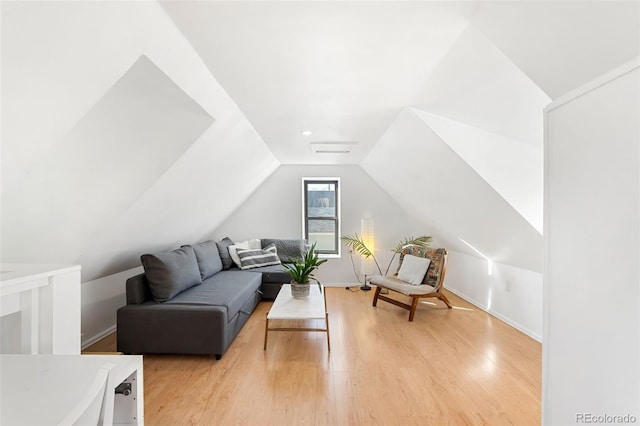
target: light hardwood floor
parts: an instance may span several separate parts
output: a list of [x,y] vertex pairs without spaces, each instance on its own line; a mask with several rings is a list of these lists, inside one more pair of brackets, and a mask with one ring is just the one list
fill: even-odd
[[[267,350],[263,350],[265,316],[272,302],[261,302],[220,362],[206,356],[144,355],[145,423],[149,425],[403,425],[488,424],[540,425],[541,344],[447,291],[454,308],[448,311],[439,301],[420,303],[413,322],[407,322],[408,311],[384,302],[372,307],[372,292],[348,291],[343,288],[327,288],[331,344],[330,354],[324,333],[270,332]],[[87,351],[115,351],[115,334],[91,346]]]

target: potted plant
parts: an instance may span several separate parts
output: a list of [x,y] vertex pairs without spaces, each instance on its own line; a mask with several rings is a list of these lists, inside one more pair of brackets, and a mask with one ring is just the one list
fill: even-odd
[[301,259],[297,259],[294,263],[288,264],[283,264],[283,266],[286,271],[291,277],[291,286],[292,296],[297,299],[302,299],[309,296],[309,291],[310,281],[312,280],[316,282],[321,292],[322,292],[321,284],[315,277],[313,273],[319,266],[327,261],[326,259],[319,259],[315,249],[316,243],[314,243]]
[[[353,236],[342,236],[341,239],[346,245],[357,252],[365,258],[372,257],[381,276],[382,274],[381,269],[372,251],[368,248],[363,240],[356,234]],[[401,253],[403,248],[410,245],[422,247],[428,247],[432,237],[424,235],[416,238],[412,237],[401,240],[391,251],[394,253],[385,271],[384,275],[387,275],[394,259],[397,254]]]

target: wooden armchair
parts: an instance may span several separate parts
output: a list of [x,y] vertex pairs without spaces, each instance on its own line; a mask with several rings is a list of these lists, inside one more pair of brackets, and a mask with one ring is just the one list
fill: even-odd
[[[410,311],[409,316],[409,321],[413,321],[416,308],[418,303],[421,298],[437,298],[444,302],[449,309],[453,307],[442,292],[443,284],[446,273],[447,260],[448,254],[445,248],[432,249],[412,246],[406,248],[401,252],[400,259],[400,265],[401,267],[404,256],[408,254],[419,257],[425,257],[430,259],[430,263],[424,279],[420,285],[413,285],[397,279],[397,272],[392,276],[383,276],[379,275],[370,277],[369,281],[377,286],[373,300],[373,307],[377,306],[378,300],[382,300],[406,309]],[[411,297],[411,305],[381,294],[383,288]]]

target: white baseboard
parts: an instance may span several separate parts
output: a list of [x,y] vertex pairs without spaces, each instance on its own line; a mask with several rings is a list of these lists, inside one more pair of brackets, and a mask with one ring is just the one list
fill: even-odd
[[113,325],[107,329],[87,339],[82,342],[81,349],[83,350],[100,340],[116,331],[116,326],[115,324]]
[[323,283],[323,286],[328,287],[343,287],[341,288],[348,287],[359,287],[363,285],[364,284],[358,283]]
[[489,309],[485,306],[477,301],[470,298],[460,292],[449,287],[445,289],[456,295],[461,298],[486,312],[509,325],[510,326],[518,330],[539,342],[542,343],[542,336],[538,334],[533,332],[527,328],[496,312]]

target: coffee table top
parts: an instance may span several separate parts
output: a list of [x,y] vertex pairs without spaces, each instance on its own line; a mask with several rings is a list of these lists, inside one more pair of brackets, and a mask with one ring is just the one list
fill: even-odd
[[326,310],[324,292],[320,293],[317,285],[311,283],[309,297],[304,299],[294,299],[291,295],[291,288],[290,284],[283,284],[280,291],[267,315],[267,319],[325,319],[326,314]]

